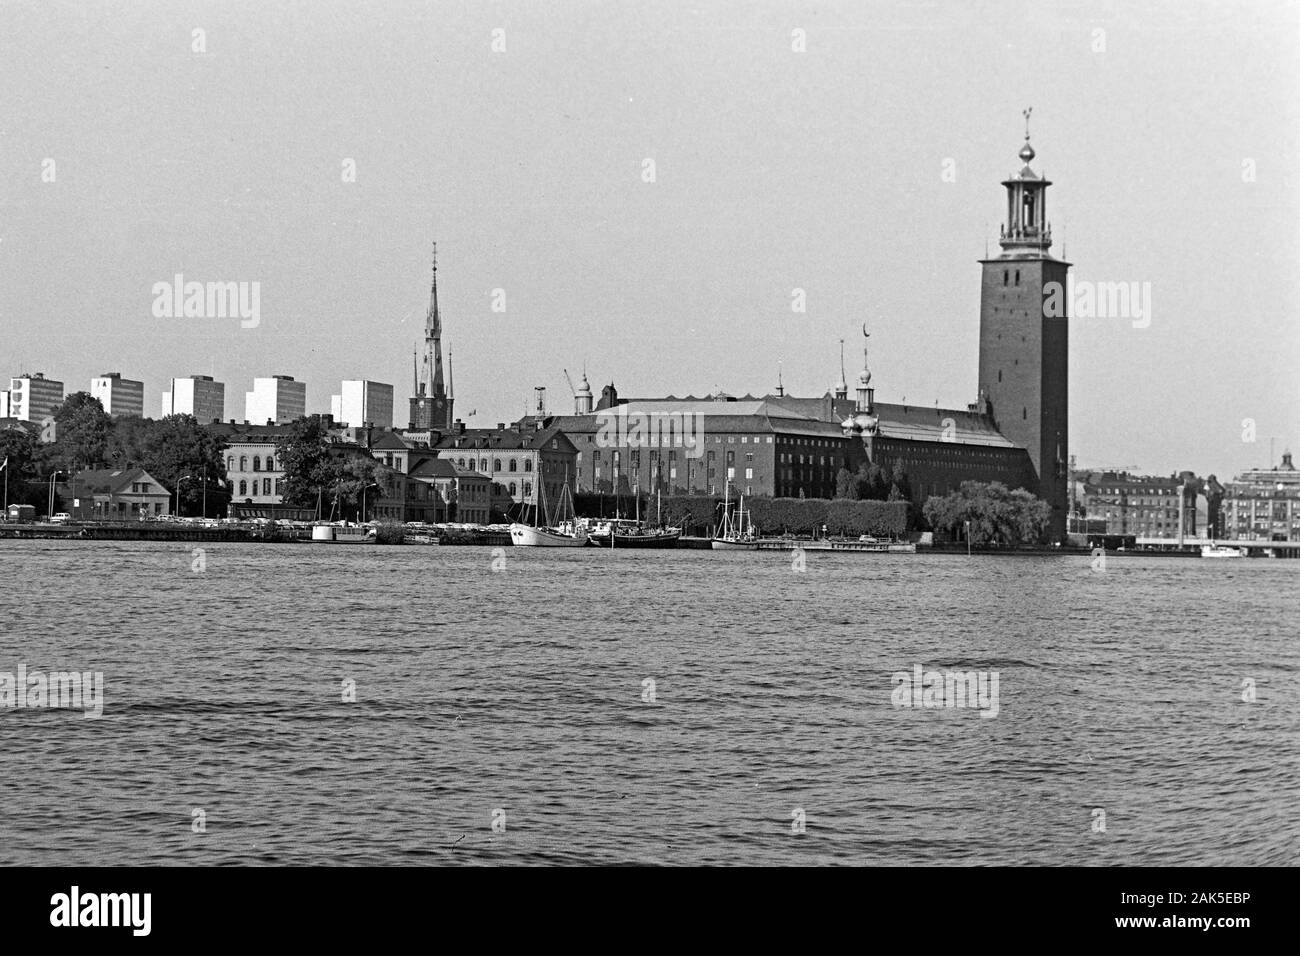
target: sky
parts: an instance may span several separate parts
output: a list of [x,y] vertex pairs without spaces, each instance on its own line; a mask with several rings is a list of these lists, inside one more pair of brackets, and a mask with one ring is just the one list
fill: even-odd
[[[820,396],[839,378],[839,339],[847,339],[849,381],[861,366],[861,325],[868,324],[876,399],[961,408],[977,397],[980,259],[996,246],[1006,177],[1018,168],[1027,109],[1057,255],[1071,261],[1076,282],[1127,282],[1151,289],[1148,317],[1074,317],[1070,327],[1070,451],[1082,466],[1229,476],[1300,450],[1300,176],[1300,4],[1275,2],[987,3],[357,2],[0,2],[0,377],[41,370],[76,391],[107,370],[145,381],[146,414],[156,416],[170,377],[207,373],[226,383],[226,417],[241,418],[253,377],[284,373],[306,381],[308,410],[326,412],[342,378],[392,382],[401,425],[428,302],[430,244],[437,241],[445,355],[452,353],[457,413],[475,427],[518,419],[542,385],[554,412],[573,408],[564,372],[629,397],[775,391]],[[154,285],[181,273],[188,281],[259,282],[261,315],[254,329],[235,318],[154,316]]]

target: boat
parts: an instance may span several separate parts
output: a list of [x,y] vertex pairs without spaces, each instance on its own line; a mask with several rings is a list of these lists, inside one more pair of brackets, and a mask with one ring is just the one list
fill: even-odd
[[1211,544],[1202,545],[1201,552],[1202,557],[1207,558],[1241,558],[1246,555],[1243,549]]
[[360,544],[373,542],[372,529],[355,526],[338,526],[330,524],[317,524],[312,527],[311,540],[316,543]]
[[639,519],[639,494],[637,500],[637,517],[633,519],[616,518],[599,521],[592,524],[589,531],[589,542],[599,547],[623,548],[675,548],[682,535],[682,528],[666,527],[662,526],[661,498],[657,498],[657,510],[658,524],[652,525]]
[[676,547],[680,539],[682,532],[680,528],[665,528],[653,527],[645,523],[631,519],[607,519],[593,524],[589,533],[589,540],[594,546],[620,548],[667,548]]
[[729,495],[730,481],[727,481],[724,493],[724,515],[719,534],[711,540],[712,550],[756,550],[759,546],[751,524],[746,528],[746,512],[743,507],[743,494],[740,499],[740,504],[734,516],[729,507]]
[[[509,528],[510,537],[513,545],[539,547],[585,547],[588,542],[588,532],[573,514],[572,500],[566,472],[565,479],[557,512],[559,519],[555,525],[550,525],[548,515],[546,525],[530,525],[520,522],[512,523]],[[534,522],[538,520],[538,511],[546,512],[545,484],[540,480],[537,485],[542,507],[534,511]],[[566,502],[570,516],[565,520]]]

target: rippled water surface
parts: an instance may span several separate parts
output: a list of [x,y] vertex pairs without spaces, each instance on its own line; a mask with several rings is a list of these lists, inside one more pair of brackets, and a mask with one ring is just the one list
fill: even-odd
[[[309,864],[432,863],[1293,864],[1300,861],[1299,561],[1114,558],[1097,574],[1086,557],[807,555],[806,572],[793,571],[790,554],[506,549],[499,572],[488,548],[212,544],[198,573],[190,544],[0,542],[0,669],[103,671],[106,702],[101,720],[67,709],[0,709],[0,864]],[[891,674],[917,666],[999,672],[999,713],[895,707]],[[202,810],[207,832],[194,833],[194,810]],[[1244,681],[1254,681],[1256,701],[1243,702]],[[344,681],[355,681],[355,702],[344,702]],[[791,832],[801,809],[807,832]]]

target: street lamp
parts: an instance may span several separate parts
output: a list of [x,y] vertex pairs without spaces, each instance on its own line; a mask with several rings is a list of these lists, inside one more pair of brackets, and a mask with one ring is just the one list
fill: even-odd
[[61,473],[66,474],[68,473],[58,470],[56,470],[51,473],[50,479],[48,501],[47,520],[53,517],[54,499],[54,486],[57,475]]
[[173,510],[173,517],[179,517],[179,492],[181,484],[184,480],[193,480],[193,475],[185,475],[177,480],[175,489],[174,491],[175,503]]

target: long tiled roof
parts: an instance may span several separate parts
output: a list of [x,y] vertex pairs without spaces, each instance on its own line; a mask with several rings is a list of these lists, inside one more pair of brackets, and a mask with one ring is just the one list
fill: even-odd
[[[958,443],[1010,448],[1018,447],[998,431],[987,417],[971,411],[930,407],[883,403],[875,403],[875,410],[879,420],[879,433],[880,437],[929,442],[952,441]],[[948,418],[952,421],[952,431],[946,431]]]

